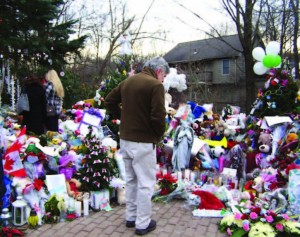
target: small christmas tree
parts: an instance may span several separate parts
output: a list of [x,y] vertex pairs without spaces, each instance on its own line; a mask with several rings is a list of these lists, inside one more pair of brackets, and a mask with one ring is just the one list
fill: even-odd
[[297,101],[298,85],[293,79],[291,75],[287,70],[276,68],[272,68],[266,77],[266,81],[263,89],[259,89],[258,93],[258,97],[254,105],[253,111],[255,116],[261,118],[265,116],[274,116],[278,115],[297,114],[299,105]]
[[85,156],[82,162],[84,166],[78,170],[77,178],[81,181],[82,185],[81,187],[82,191],[97,191],[105,189],[110,189],[109,185],[111,180],[112,180],[113,176],[117,176],[119,172],[116,163],[115,159],[113,159],[113,153],[106,148],[101,145],[101,141],[93,134],[93,130],[90,125],[89,131],[86,137],[83,142]]

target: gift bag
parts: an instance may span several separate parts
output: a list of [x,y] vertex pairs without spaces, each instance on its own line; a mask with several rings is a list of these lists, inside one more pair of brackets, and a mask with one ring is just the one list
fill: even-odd
[[55,106],[53,105],[49,105],[48,103],[46,110],[47,116],[55,116],[56,114],[55,110]]
[[19,97],[16,108],[17,109],[17,113],[20,114],[24,111],[28,111],[30,110],[28,97],[27,94],[28,93],[22,92]]

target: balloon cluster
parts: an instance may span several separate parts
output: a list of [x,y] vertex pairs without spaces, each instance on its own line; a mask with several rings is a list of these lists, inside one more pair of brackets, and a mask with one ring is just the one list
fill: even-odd
[[278,54],[280,50],[280,45],[278,42],[272,41],[271,40],[266,47],[266,53],[263,48],[259,47],[254,48],[252,52],[252,54],[253,58],[258,61],[254,64],[253,71],[258,75],[262,75],[267,72],[270,68],[276,68],[281,66],[281,58]]

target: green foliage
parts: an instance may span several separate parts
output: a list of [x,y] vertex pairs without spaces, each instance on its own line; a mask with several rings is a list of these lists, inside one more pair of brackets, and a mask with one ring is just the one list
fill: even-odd
[[118,86],[118,84],[124,80],[128,77],[128,73],[130,70],[131,56],[130,56],[124,55],[126,56],[118,56],[114,61],[114,67],[108,71],[106,78],[101,85],[99,89],[102,98],[105,98],[109,92],[113,89]]
[[12,63],[12,71],[19,77],[27,71],[35,71],[41,66],[48,68],[51,66],[56,67],[64,65],[66,57],[75,54],[79,55],[79,50],[83,47],[87,36],[83,36],[76,39],[70,40],[70,36],[74,33],[75,20],[71,20],[60,23],[59,18],[62,14],[62,8],[64,4],[65,0],[44,1],[46,0],[2,0],[0,3],[1,12],[0,31],[0,37],[1,53],[4,59],[10,59]]
[[84,160],[83,161],[83,167],[79,169],[76,178],[79,179],[82,185],[81,186],[82,191],[96,191],[106,189],[110,189],[110,186],[109,186],[111,179],[119,173],[115,159],[112,157],[112,153],[107,150],[103,146],[102,148],[101,142],[96,136],[92,134],[92,129],[93,128],[89,127],[89,131],[82,145],[86,147]]
[[92,98],[95,96],[95,88],[89,84],[87,83],[82,82],[79,77],[76,73],[68,69],[64,70],[64,76],[61,76],[60,78],[62,82],[65,91],[64,104],[64,108],[68,109],[72,107],[76,102],[87,99]]

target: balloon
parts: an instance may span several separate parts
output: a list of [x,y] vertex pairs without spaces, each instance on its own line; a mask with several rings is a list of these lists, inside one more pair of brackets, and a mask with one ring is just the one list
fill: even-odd
[[274,67],[276,67],[280,65],[281,63],[281,57],[278,55],[276,55],[274,59]]
[[274,67],[275,56],[273,55],[266,55],[263,59],[262,61],[264,66],[268,68],[270,68]]
[[271,41],[271,43],[270,41],[266,47],[266,54],[269,55],[277,55],[279,53],[280,49],[280,45],[279,43],[275,41]]
[[267,72],[268,68],[264,66],[262,62],[256,62],[254,65],[253,69],[256,74],[258,75],[262,75]]
[[257,60],[258,61],[262,61],[263,57],[265,56],[265,52],[263,48],[259,47],[257,47],[253,49],[252,54],[253,58]]

